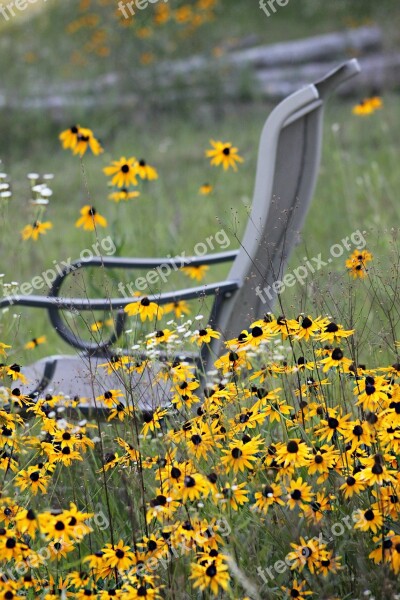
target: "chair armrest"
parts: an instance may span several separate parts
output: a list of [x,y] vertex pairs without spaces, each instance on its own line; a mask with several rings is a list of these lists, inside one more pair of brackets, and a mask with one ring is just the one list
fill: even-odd
[[[59,335],[69,344],[78,349],[83,350],[93,355],[104,353],[120,336],[123,332],[126,316],[123,310],[129,303],[140,302],[140,297],[101,299],[62,298],[58,296],[62,282],[57,287],[53,287],[49,296],[10,296],[0,299],[0,308],[12,305],[16,305],[39,308],[44,308],[48,310],[51,323]],[[112,310],[117,310],[117,316],[114,332],[106,342],[94,343],[86,342],[73,335],[70,330],[61,319],[59,310],[79,311]],[[157,295],[148,295],[149,300],[161,305],[181,300],[189,300],[205,296],[231,293],[239,288],[238,282],[232,281],[224,281],[211,284],[185,289],[178,291],[167,292]]]
[[195,266],[216,264],[233,261],[238,254],[239,250],[229,251],[205,255],[201,257],[197,256],[192,256],[178,255],[174,257],[142,258],[107,257],[99,256],[83,260],[76,260],[64,269],[61,278],[73,271],[77,269],[91,266],[96,267],[112,268],[135,269],[152,269],[162,265],[181,268],[187,266]]

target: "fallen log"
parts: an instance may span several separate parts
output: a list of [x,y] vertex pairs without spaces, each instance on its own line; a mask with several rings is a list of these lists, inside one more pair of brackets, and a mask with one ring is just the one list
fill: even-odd
[[262,46],[231,53],[226,61],[237,66],[251,66],[255,68],[275,67],[289,65],[300,64],[308,62],[324,61],[346,56],[350,54],[357,55],[364,52],[376,51],[382,49],[382,33],[379,27],[373,26],[347,30],[294,41]]
[[[130,74],[131,87],[128,91],[155,88],[173,87],[177,82],[182,86],[197,85],[211,74],[217,75],[242,70],[288,67],[309,62],[322,62],[345,59],[350,55],[358,56],[373,51],[381,50],[383,37],[380,28],[375,27],[364,27],[326,34],[304,39],[227,52],[218,58],[196,55],[183,60],[163,61],[153,67],[139,68]],[[98,93],[110,87],[115,88],[123,82],[127,83],[127,73],[107,73],[93,81],[73,81],[55,84],[39,82],[36,92],[39,96],[44,88],[50,96],[74,93],[87,94],[94,92]]]
[[[339,33],[326,34],[307,39],[231,52],[218,59],[211,61],[208,57],[195,56],[183,61],[165,62],[152,69],[137,69],[130,79],[117,73],[108,73],[94,81],[69,82],[61,85],[40,85],[40,89],[24,98],[11,98],[0,95],[0,109],[10,106],[25,109],[38,109],[49,108],[56,112],[71,106],[93,106],[112,103],[118,106],[135,106],[145,94],[151,98],[157,97],[162,102],[173,102],[179,99],[200,101],[211,99],[217,86],[219,97],[232,99],[243,98],[243,77],[246,77],[247,97],[259,96],[277,101],[307,84],[323,76],[340,62],[355,54],[360,60],[362,71],[358,77],[341,86],[340,94],[367,94],[375,90],[394,89],[400,86],[400,54],[368,54],[363,57],[359,53],[380,49],[382,44],[382,33],[378,27],[364,27]],[[305,64],[301,61],[312,59],[313,63]],[[41,92],[46,88],[46,96]]]
[[[343,96],[354,95],[360,96],[400,88],[400,53],[391,53],[362,57],[358,59],[361,66],[361,73],[353,80],[345,82],[338,93]],[[316,81],[337,65],[337,61],[331,62],[316,63],[287,68],[258,70],[255,74],[258,89],[262,96],[269,98],[280,99],[297,90],[311,81]]]

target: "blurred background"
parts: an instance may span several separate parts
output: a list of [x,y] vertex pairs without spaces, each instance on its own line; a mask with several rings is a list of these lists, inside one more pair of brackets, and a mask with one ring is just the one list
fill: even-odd
[[[12,196],[0,197],[1,236],[0,241],[2,282],[27,281],[59,261],[77,257],[83,248],[90,248],[97,237],[74,226],[82,206],[89,203],[108,219],[108,226],[101,236],[111,235],[121,256],[155,256],[193,252],[193,247],[223,227],[230,234],[231,248],[238,247],[251,203],[259,138],[263,124],[274,105],[285,95],[318,78],[345,59],[359,57],[364,73],[330,101],[326,114],[323,159],[317,190],[293,266],[302,256],[327,255],[330,246],[358,229],[367,231],[368,248],[381,254],[381,268],[385,270],[398,236],[400,172],[398,166],[400,130],[400,5],[392,0],[290,0],[286,6],[270,5],[263,12],[257,0],[172,0],[150,4],[142,10],[114,0],[39,0],[12,14],[4,3],[0,16],[0,168],[11,186]],[[140,197],[125,203],[111,203],[103,167],[122,156],[142,158],[157,168],[159,180],[142,184]],[[20,230],[36,218],[27,173],[55,174],[46,217],[54,227],[36,242],[21,240]],[[106,150],[98,157],[86,155],[82,161],[61,149],[58,133],[75,124],[91,128]],[[213,139],[233,142],[244,159],[238,173],[226,173],[211,167],[204,154]],[[24,339],[47,333],[53,350],[64,350],[62,343],[49,332],[45,315],[22,311],[35,317],[24,322]],[[381,96],[384,106],[372,114],[354,114],[354,107],[370,96]],[[304,289],[287,297],[288,307],[303,308]],[[19,317],[3,332],[12,342],[20,333]],[[226,265],[209,272],[208,281],[226,276]],[[104,290],[104,285],[93,276],[91,284],[94,292]],[[214,190],[208,195],[199,194],[199,188],[207,182]],[[134,279],[130,275],[115,275],[114,281]],[[171,286],[182,285],[184,276],[180,274]],[[344,271],[341,260],[331,268]],[[39,347],[37,357],[50,351]]]

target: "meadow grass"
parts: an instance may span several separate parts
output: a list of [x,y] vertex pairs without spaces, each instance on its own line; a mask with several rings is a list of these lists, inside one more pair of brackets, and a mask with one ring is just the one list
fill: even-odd
[[[248,217],[253,189],[259,138],[263,123],[272,106],[259,103],[227,107],[222,115],[216,114],[210,106],[199,109],[184,122],[172,112],[166,111],[151,120],[130,118],[125,114],[95,115],[90,124],[104,144],[105,153],[99,157],[85,156],[82,161],[63,152],[57,139],[60,129],[53,123],[45,135],[32,135],[30,153],[22,155],[20,146],[10,138],[2,140],[9,149],[3,159],[3,168],[8,172],[13,183],[13,199],[2,203],[3,236],[0,242],[3,256],[13,256],[12,261],[3,262],[4,281],[25,282],[69,257],[77,259],[82,248],[91,248],[97,239],[93,233],[81,231],[74,226],[81,206],[89,202],[107,218],[109,225],[102,235],[111,235],[119,255],[135,257],[175,255],[184,252],[192,254],[195,245],[223,228],[230,237],[230,249],[238,247]],[[381,257],[382,265],[387,265],[392,226],[398,221],[399,210],[395,197],[400,182],[396,161],[399,123],[396,96],[384,97],[385,108],[370,117],[356,118],[351,112],[352,102],[332,99],[326,112],[322,163],[314,199],[301,238],[301,242],[289,263],[289,271],[301,264],[303,256],[327,255],[331,246],[356,230],[366,231],[367,244]],[[109,191],[102,167],[122,155],[142,157],[158,168],[159,180],[142,185],[140,198],[117,204],[107,199]],[[26,174],[33,171],[56,174],[52,184],[54,191],[46,217],[53,222],[54,228],[36,243],[20,241],[19,231],[33,219],[34,212],[29,204],[30,190]],[[239,174],[222,173],[209,166],[204,154],[211,137],[234,141],[245,159]],[[36,310],[19,309],[16,314],[30,315],[28,331],[15,320],[9,339],[16,343],[16,334],[29,338],[44,334],[49,335],[49,346],[35,349],[39,355],[64,349],[64,344],[50,332],[46,315]],[[299,286],[284,293],[287,306],[299,304],[305,290]],[[226,277],[227,265],[211,269],[208,281]],[[111,273],[116,280],[131,281],[142,273]],[[199,187],[206,182],[213,184],[214,192],[209,196],[198,195]],[[341,259],[336,259],[330,267],[333,272],[342,270],[345,254]],[[318,273],[322,284],[330,279],[330,270]],[[87,117],[73,114],[71,120],[87,124]],[[186,285],[185,278],[171,280],[171,286]],[[246,128],[238,127],[238,122],[246,122]]]

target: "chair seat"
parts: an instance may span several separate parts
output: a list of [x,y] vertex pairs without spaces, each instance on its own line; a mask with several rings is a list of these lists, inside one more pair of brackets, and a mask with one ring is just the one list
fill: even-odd
[[[32,396],[34,391],[43,399],[47,394],[56,395],[62,395],[71,399],[79,397],[79,408],[86,410],[92,408],[105,408],[105,404],[95,399],[111,389],[127,390],[137,408],[144,411],[154,410],[156,407],[166,405],[171,399],[171,383],[156,376],[164,366],[162,362],[153,361],[149,367],[145,367],[142,373],[134,372],[128,375],[120,370],[113,370],[109,375],[107,367],[99,366],[108,362],[105,357],[90,357],[83,355],[53,355],[40,360],[27,367],[23,367],[21,371],[27,379],[27,383],[18,385],[22,393]],[[124,404],[124,397],[120,400]]]

